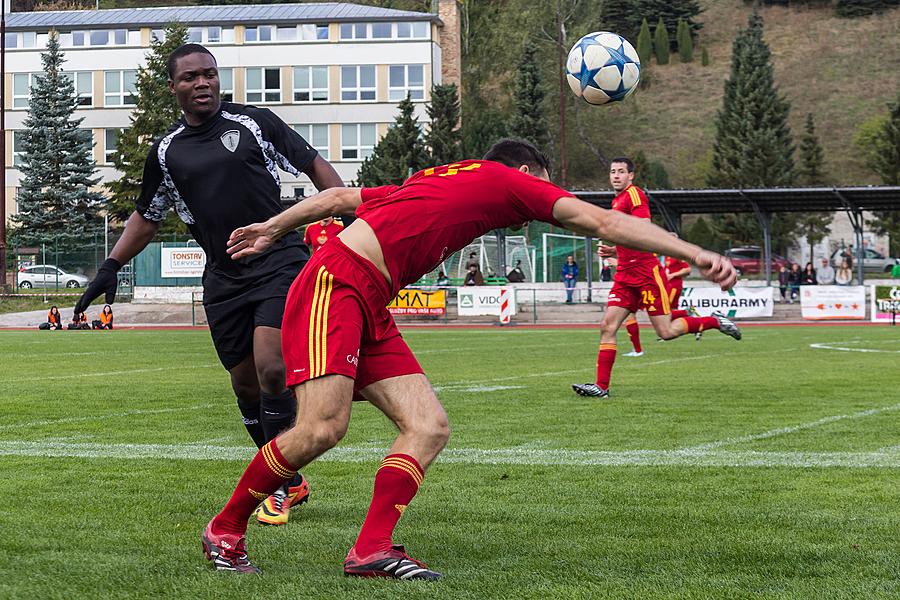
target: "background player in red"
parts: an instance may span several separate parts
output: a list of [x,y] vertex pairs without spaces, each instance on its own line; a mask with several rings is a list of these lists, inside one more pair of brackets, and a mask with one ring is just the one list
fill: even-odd
[[[617,256],[618,263],[604,318],[601,324],[601,338],[597,362],[597,378],[595,383],[573,384],[573,390],[581,396],[604,397],[609,395],[609,381],[617,350],[616,333],[630,313],[646,309],[657,335],[664,340],[673,339],[689,332],[694,333],[711,327],[739,340],[741,335],[736,325],[718,312],[709,317],[691,317],[684,311],[672,313],[665,276],[657,257],[651,252],[636,250],[623,245],[614,247],[600,244],[599,252],[602,257]],[[650,221],[649,201],[643,190],[633,184],[634,164],[628,157],[613,158],[610,165],[610,181],[617,194],[612,201],[612,210]],[[678,238],[665,235],[674,241]]]
[[490,149],[484,160],[462,162],[420,171],[400,186],[326,191],[303,201],[273,219],[234,230],[227,251],[236,259],[264,252],[278,238],[294,228],[329,215],[356,211],[357,220],[315,253],[290,290],[283,322],[283,346],[289,384],[296,392],[299,417],[295,426],[262,448],[248,466],[226,506],[205,528],[202,538],[207,556],[218,569],[258,573],[247,557],[244,538],[246,522],[258,502],[300,468],[337,444],[347,431],[353,398],[358,394],[379,408],[400,431],[376,474],[371,504],[359,535],[343,564],[346,575],[391,577],[402,579],[435,579],[440,576],[393,544],[392,531],[423,481],[425,471],[449,439],[448,417],[385,306],[397,292],[488,231],[538,220],[643,249],[654,250],[690,259],[706,277],[728,289],[737,279],[729,260],[667,235],[652,223],[589,205],[550,183],[547,157],[525,141],[503,140]]
[[330,216],[318,222],[308,225],[305,230],[304,241],[309,248],[313,252],[319,249],[324,243],[338,235],[344,228],[343,222],[338,218]]

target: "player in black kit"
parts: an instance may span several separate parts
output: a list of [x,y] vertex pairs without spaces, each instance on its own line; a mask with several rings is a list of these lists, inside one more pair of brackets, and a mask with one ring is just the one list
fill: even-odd
[[[211,53],[201,45],[186,44],[173,51],[168,60],[169,86],[184,114],[152,147],[145,162],[141,193],[123,234],[76,305],[76,312],[82,311],[105,291],[107,304],[115,298],[117,271],[152,240],[169,208],[173,208],[206,253],[206,265],[203,277],[204,303],[212,338],[220,360],[229,373],[245,426],[259,448],[293,423],[297,409],[292,392],[286,389],[281,345],[281,325],[286,295],[292,282],[310,256],[298,232],[289,233],[264,256],[234,261],[225,252],[230,233],[248,222],[261,222],[281,212],[279,168],[294,175],[306,172],[318,190],[344,185],[336,172],[304,139],[268,109],[220,102],[217,63]],[[301,477],[269,497],[258,508],[257,519],[266,524],[286,524],[289,508],[308,499],[309,485]]]

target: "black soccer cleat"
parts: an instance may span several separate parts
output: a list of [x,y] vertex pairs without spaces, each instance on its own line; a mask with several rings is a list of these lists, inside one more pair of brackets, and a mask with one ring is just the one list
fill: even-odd
[[742,335],[737,325],[720,312],[714,312],[710,315],[717,320],[719,325],[719,329],[722,333],[731,337],[737,340],[741,339]]
[[246,551],[245,537],[232,534],[215,535],[211,532],[211,522],[203,532],[201,538],[206,559],[212,562],[216,570],[244,573],[253,573],[258,574],[262,571],[249,561]]
[[359,557],[356,553],[355,548],[351,548],[344,562],[344,572],[346,576],[365,577],[379,577],[406,580],[436,580],[440,578],[441,574],[428,568],[423,562],[413,559],[407,555],[403,546],[395,545],[390,550],[378,552],[365,557]]
[[572,389],[579,395],[587,397],[609,397],[609,391],[599,387],[596,383],[587,383],[585,384],[572,384]]

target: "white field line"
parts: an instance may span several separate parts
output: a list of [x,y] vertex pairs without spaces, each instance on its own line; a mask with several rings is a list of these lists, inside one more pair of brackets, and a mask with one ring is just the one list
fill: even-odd
[[77,379],[91,377],[128,375],[132,374],[190,369],[202,369],[220,367],[219,363],[213,364],[189,365],[176,365],[164,367],[103,372],[81,373],[47,377],[47,376],[19,379],[15,382],[35,382],[55,380]]
[[885,412],[890,412],[900,409],[900,404],[861,411],[856,413],[828,416],[815,421],[787,427],[779,428],[760,433],[721,440],[681,449],[688,452],[700,452],[737,444],[776,437],[814,428],[842,420],[857,419]]
[[811,343],[809,348],[850,352],[871,353],[896,353],[900,354],[900,350],[885,350],[865,348],[853,348],[845,346],[838,346],[835,344],[850,344],[855,342],[826,342],[822,343]]
[[[900,468],[900,452],[731,452],[719,450],[695,451],[668,450],[597,451],[559,450],[520,447],[494,449],[458,448],[445,450],[438,458],[438,462],[481,465],[606,466],[615,467],[765,467],[818,468],[835,467],[858,468]],[[249,447],[195,445],[74,443],[67,441],[45,440],[41,441],[0,441],[0,456],[58,457],[77,458],[178,460],[215,460],[248,461],[254,454]],[[386,448],[348,446],[333,449],[317,460],[326,462],[376,464],[384,455]]]
[[93,421],[138,415],[160,414],[184,411],[199,410],[220,406],[216,404],[203,404],[182,407],[178,407],[155,409],[138,409],[105,414],[87,416],[52,419],[48,419],[3,425],[0,425],[0,431],[20,430],[32,427],[69,423]]

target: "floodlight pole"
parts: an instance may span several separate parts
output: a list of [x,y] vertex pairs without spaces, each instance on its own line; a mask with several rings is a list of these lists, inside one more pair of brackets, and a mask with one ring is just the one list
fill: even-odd
[[[0,108],[0,165],[2,165],[3,176],[0,182],[0,290],[4,289],[7,284],[7,258],[6,235],[6,180],[5,109],[6,97],[3,93],[3,104]],[[6,26],[5,22],[6,10],[6,0],[2,0],[0,11],[0,86],[5,84],[5,40]]]

